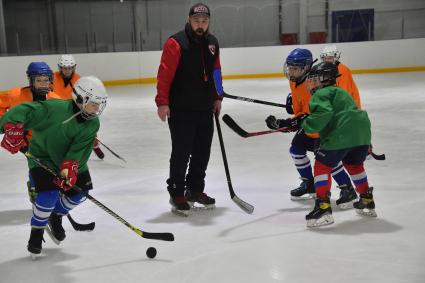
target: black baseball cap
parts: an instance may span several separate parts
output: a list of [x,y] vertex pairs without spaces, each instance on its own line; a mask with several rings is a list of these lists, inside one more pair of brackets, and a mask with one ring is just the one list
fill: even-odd
[[194,5],[190,8],[189,14],[190,18],[192,16],[202,15],[205,16],[210,17],[210,10],[208,6],[202,3],[198,3]]

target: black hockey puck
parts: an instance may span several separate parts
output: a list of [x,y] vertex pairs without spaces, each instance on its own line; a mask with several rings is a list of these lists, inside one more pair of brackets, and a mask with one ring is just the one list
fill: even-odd
[[146,253],[147,257],[153,259],[151,258],[155,258],[156,254],[157,254],[157,252],[156,248],[152,247],[149,247],[146,251]]

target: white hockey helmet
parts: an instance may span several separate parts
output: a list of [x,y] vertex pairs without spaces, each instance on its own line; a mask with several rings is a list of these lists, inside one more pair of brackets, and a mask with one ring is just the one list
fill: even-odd
[[337,49],[336,45],[328,45],[326,46],[325,46],[320,55],[320,56],[323,63],[327,57],[333,57],[333,63],[334,63],[340,59],[341,52]]
[[59,68],[66,67],[74,67],[76,66],[76,62],[73,56],[71,55],[65,54],[60,56],[58,62],[58,66]]
[[73,88],[72,98],[81,110],[81,114],[84,119],[89,120],[99,116],[105,108],[107,103],[107,93],[105,88],[102,82],[97,78],[93,76],[87,76],[79,78],[75,84]]

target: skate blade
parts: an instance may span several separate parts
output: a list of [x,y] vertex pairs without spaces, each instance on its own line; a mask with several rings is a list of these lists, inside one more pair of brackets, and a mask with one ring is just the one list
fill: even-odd
[[297,197],[299,196],[291,196],[291,200],[296,201],[309,200],[315,198],[316,198],[316,194],[314,193],[310,194],[304,194],[304,195]]
[[345,210],[354,208],[353,207],[353,203],[359,200],[355,199],[353,200],[345,203],[341,203],[337,205],[340,209]]
[[50,237],[53,242],[57,245],[58,245],[62,242],[60,241],[54,237],[53,233],[51,231],[49,226],[47,225],[45,229],[45,230]]
[[377,217],[377,214],[374,209],[368,209],[364,208],[366,209],[356,209],[357,214],[362,215],[360,216],[376,217]]
[[323,226],[329,225],[334,223],[334,219],[333,219],[332,215],[328,214],[329,215],[324,215],[324,216],[318,219],[313,219],[307,220],[307,227],[310,228],[318,227]]
[[215,204],[206,205],[196,206],[194,203],[193,205],[189,205],[191,206],[191,210],[193,209],[195,211],[199,211],[214,210],[215,208]]
[[175,208],[171,208],[171,212],[179,216],[188,217],[189,215],[189,211],[185,211],[176,209]]
[[36,261],[39,256],[40,258],[40,254],[30,253],[30,257],[32,261]]

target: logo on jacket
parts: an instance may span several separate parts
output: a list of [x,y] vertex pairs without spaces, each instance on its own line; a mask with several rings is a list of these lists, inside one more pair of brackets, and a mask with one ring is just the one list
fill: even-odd
[[216,49],[215,45],[209,45],[208,48],[209,46],[209,50],[212,55],[215,55],[215,51]]

